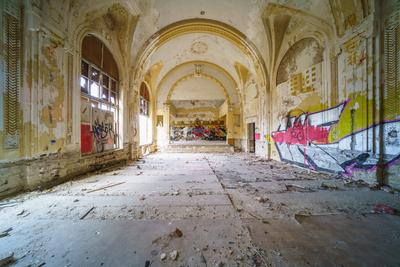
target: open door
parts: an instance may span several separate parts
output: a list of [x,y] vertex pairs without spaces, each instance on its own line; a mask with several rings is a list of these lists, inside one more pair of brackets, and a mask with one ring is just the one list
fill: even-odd
[[248,152],[251,153],[255,153],[255,123],[249,123],[247,124],[248,140]]

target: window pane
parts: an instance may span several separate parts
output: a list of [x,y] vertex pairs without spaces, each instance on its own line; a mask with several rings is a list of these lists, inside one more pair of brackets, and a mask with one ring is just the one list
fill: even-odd
[[109,88],[109,77],[107,75],[103,74],[102,77],[102,82],[103,86]]
[[99,82],[99,78],[100,74],[99,70],[96,69],[92,67],[90,69],[90,79],[95,81],[98,82]]
[[88,94],[88,80],[82,76],[81,75],[80,82],[81,92],[86,93],[84,94]]
[[116,81],[112,80],[111,83],[111,90],[115,92],[117,91],[117,86]]
[[99,98],[100,96],[100,88],[98,84],[94,82],[91,81],[90,84],[90,94],[91,96]]
[[81,62],[81,74],[86,77],[88,77],[89,67],[89,66],[86,62],[82,61]]
[[94,101],[91,101],[91,103],[92,107],[97,108],[99,103]]
[[102,90],[102,100],[109,101],[109,93],[108,89],[107,89],[103,87]]
[[105,104],[101,103],[100,108],[104,110],[109,110],[109,106]]
[[110,102],[115,105],[117,104],[116,101],[116,93],[112,92],[111,91]]

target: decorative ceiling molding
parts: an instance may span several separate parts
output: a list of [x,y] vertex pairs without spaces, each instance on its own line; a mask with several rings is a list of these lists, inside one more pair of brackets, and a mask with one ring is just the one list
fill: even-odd
[[[196,75],[193,73],[182,77],[176,81],[175,82],[171,87],[168,92],[166,102],[169,103],[170,103],[172,95],[175,90],[179,84],[185,81],[192,79],[197,79]],[[202,73],[201,78],[205,78],[210,80],[216,83],[221,90],[223,91],[224,95],[227,100],[228,104],[232,103],[229,95],[228,92],[222,83],[216,78],[210,75]]]
[[224,23],[213,20],[195,18],[197,19],[190,19],[176,22],[162,29],[147,40],[140,51],[141,51],[138,55],[135,66],[134,80],[140,80],[144,70],[139,66],[144,66],[154,52],[160,47],[169,41],[179,36],[194,33],[204,33],[217,36],[225,39],[234,45],[243,53],[250,58],[254,65],[254,68],[262,85],[266,85],[266,80],[267,70],[261,55],[254,44],[250,42],[248,38],[242,33],[236,29]]
[[[186,67],[188,66],[192,66],[195,64],[200,64],[204,66],[203,70],[206,70],[208,68],[214,69],[218,71],[223,75],[233,84],[237,99],[238,103],[241,103],[241,94],[240,92],[236,81],[228,71],[222,67],[216,64],[211,62],[205,61],[195,60],[197,61],[188,61],[180,64],[176,66],[167,72],[161,79],[157,87],[156,95],[157,94],[158,96],[160,92],[164,85],[170,77],[171,77],[177,72],[181,69]],[[231,96],[229,99],[232,100]],[[226,89],[225,85],[223,87]]]

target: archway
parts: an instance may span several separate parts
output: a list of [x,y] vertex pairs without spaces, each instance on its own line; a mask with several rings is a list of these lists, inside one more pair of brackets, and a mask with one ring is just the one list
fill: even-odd
[[93,35],[86,35],[82,42],[82,53],[80,79],[81,105],[81,154],[87,154],[98,153],[113,149],[119,148],[119,114],[120,110],[119,89],[119,79],[118,68],[112,54],[102,41]]

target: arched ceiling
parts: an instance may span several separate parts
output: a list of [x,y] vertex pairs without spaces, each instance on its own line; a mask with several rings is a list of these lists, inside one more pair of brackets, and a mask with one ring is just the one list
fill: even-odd
[[197,77],[193,75],[182,77],[182,79],[171,89],[169,96],[169,100],[226,100],[225,90],[221,87],[219,83],[209,76],[204,75]]
[[[341,34],[346,28],[342,19],[352,15],[353,10],[369,10],[364,4],[371,0],[356,0],[350,6],[346,0],[233,0],[202,0],[196,1],[176,0],[71,0],[65,2],[64,11],[70,11],[69,24],[82,24],[99,25],[98,31],[105,25],[115,36],[104,34],[106,39],[119,45],[121,57],[125,57],[127,71],[131,73],[130,81],[134,86],[145,80],[156,97],[159,96],[157,102],[166,101],[171,87],[185,76],[193,74],[194,62],[209,62],[202,67],[203,73],[216,83],[221,84],[232,104],[239,105],[247,82],[255,83],[257,87],[268,91],[270,78],[275,76],[277,64],[288,48],[297,38],[297,33],[312,32],[317,39],[327,33],[328,39],[335,34]],[[358,14],[354,14],[358,20],[367,14]],[[305,24],[304,28],[298,27]],[[187,64],[186,68],[180,67]]]
[[168,41],[154,52],[146,63],[145,69],[149,68],[156,63],[161,62],[163,66],[157,80],[160,81],[164,75],[176,66],[188,61],[205,61],[212,62],[226,70],[235,80],[238,84],[239,78],[234,67],[235,62],[239,62],[252,72],[255,72],[254,65],[248,57],[236,46],[222,37],[204,33],[192,33],[190,34],[182,35]]
[[[187,61],[171,69],[167,73],[160,75],[159,81],[157,84],[156,94],[158,95],[157,102],[158,107],[162,107],[162,105],[170,100],[173,92],[177,88],[183,85],[189,85],[186,88],[190,90],[196,87],[192,83],[191,87],[189,83],[198,82],[204,84],[206,79],[209,87],[216,91],[214,95],[220,94],[222,91],[224,94],[224,99],[226,99],[232,104],[239,105],[240,101],[240,95],[238,91],[236,82],[234,79],[226,70],[215,64],[207,61]],[[201,66],[200,75],[195,75],[196,70],[196,66]],[[201,92],[207,95],[208,90],[202,90]],[[195,100],[201,100],[199,98]]]

